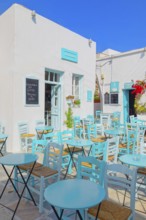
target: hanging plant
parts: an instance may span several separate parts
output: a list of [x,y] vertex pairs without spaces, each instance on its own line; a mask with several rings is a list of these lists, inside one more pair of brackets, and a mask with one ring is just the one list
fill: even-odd
[[134,106],[137,114],[138,113],[146,113],[146,81],[144,80],[137,80],[135,84],[132,87],[135,89],[130,93],[135,94],[135,101]]

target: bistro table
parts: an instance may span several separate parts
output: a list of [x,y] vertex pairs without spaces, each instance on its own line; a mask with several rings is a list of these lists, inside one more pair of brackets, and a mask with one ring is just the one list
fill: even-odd
[[[101,202],[105,197],[105,192],[104,188],[100,185],[96,183],[89,180],[81,179],[69,179],[67,180],[62,180],[50,185],[45,189],[44,196],[46,200],[51,206],[58,220],[61,220],[63,215],[64,209],[75,210],[81,220],[85,220],[81,213],[81,211],[85,211],[84,210],[94,206],[101,203]],[[60,215],[56,210],[56,208],[60,208],[61,210]],[[99,210],[98,209],[97,214],[97,215],[95,219],[97,219]]]
[[8,137],[8,135],[4,134],[0,134],[0,146],[1,144],[0,149],[0,153],[3,157],[2,149],[3,150],[5,144]]
[[[25,189],[27,188],[27,189],[32,200],[35,206],[36,206],[36,204],[32,195],[27,185],[28,182],[34,167],[37,159],[38,159],[38,156],[34,154],[28,153],[16,153],[14,154],[9,154],[0,158],[0,163],[2,166],[8,178],[8,179],[4,187],[0,196],[0,200],[1,199],[7,186],[9,181],[10,181],[13,187],[19,198],[16,206],[15,210],[13,210],[9,209],[14,212],[12,218],[10,219],[14,219],[15,214],[17,210],[22,197]],[[22,192],[18,192],[17,188],[14,183],[13,180],[12,176],[13,172],[16,168],[22,179],[22,184],[23,182],[24,186],[22,190]],[[29,172],[27,179],[25,179],[22,173],[20,168],[18,167],[21,165],[29,164],[32,163],[32,167]],[[7,166],[12,166],[12,171],[11,169],[10,175],[7,169]],[[7,206],[2,205],[5,207]]]
[[[74,160],[73,155],[76,152],[81,152],[82,154],[83,155],[88,156],[90,153],[92,146],[94,143],[92,141],[83,139],[72,139],[70,140],[66,140],[67,150],[70,155],[70,160],[68,165],[67,168],[64,178],[65,179],[67,175],[68,171],[71,161],[72,161],[73,165],[77,171],[76,165]],[[88,153],[86,152],[84,148],[87,147],[89,147],[90,146]]]
[[43,134],[47,134],[48,133],[53,132],[54,128],[51,126],[39,126],[35,128],[36,130],[37,135],[39,139],[42,139],[43,138]]
[[119,159],[121,162],[132,166],[141,167],[146,167],[146,155],[140,154],[126,154],[121,156],[120,155]]

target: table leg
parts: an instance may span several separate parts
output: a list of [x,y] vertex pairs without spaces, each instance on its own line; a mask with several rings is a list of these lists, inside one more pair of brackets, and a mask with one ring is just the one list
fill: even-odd
[[51,205],[52,208],[58,220],[61,220],[64,210],[63,208],[61,211],[60,217],[54,206]]
[[6,188],[6,186],[7,186],[9,181],[10,181],[18,196],[20,199],[20,195],[12,180],[11,177],[14,170],[15,166],[13,167],[11,173],[9,174],[6,169],[4,165],[2,165],[3,169],[4,169],[6,174],[8,177],[8,179],[6,183],[0,196],[0,200],[1,199]]

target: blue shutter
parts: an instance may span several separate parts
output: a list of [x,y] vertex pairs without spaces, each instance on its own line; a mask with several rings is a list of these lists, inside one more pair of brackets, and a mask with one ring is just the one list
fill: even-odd
[[110,92],[113,93],[113,92],[118,93],[119,91],[119,82],[111,82],[110,85]]
[[87,102],[92,102],[92,92],[93,91],[89,90],[87,92]]

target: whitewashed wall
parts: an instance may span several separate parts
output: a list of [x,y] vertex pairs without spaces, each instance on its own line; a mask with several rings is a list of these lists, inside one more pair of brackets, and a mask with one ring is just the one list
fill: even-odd
[[[92,42],[91,48],[89,45],[87,39],[53,22],[37,14],[36,15],[36,20],[32,19],[31,11],[18,4],[15,4],[0,16],[0,28],[1,32],[0,37],[0,91],[1,89],[0,96],[1,103],[0,114],[0,120],[5,124],[6,132],[9,136],[7,144],[10,151],[17,151],[20,149],[17,124],[20,121],[29,121],[30,132],[35,132],[35,121],[44,117],[44,72],[46,67],[64,72],[62,90],[63,91],[62,98],[62,115],[61,120],[63,128],[64,114],[67,107],[65,97],[71,94],[72,86],[71,88],[72,73],[75,73],[84,75],[83,80],[82,103],[80,109],[74,109],[74,113],[83,117],[88,114],[93,114],[94,109],[93,102],[87,102],[86,93],[88,88],[94,92],[95,86],[95,76],[96,54],[96,43]],[[25,97],[25,79],[28,75],[39,79],[40,89],[39,98],[40,102],[38,107],[26,107],[24,99]],[[78,63],[74,63],[62,60],[61,59],[61,48],[66,48],[66,49],[78,52]]]
[[[120,53],[105,58],[105,57],[101,59],[99,57],[97,60],[97,67],[96,69],[98,78],[100,83],[100,87],[103,94],[110,91],[110,82],[113,81],[119,81],[119,89],[120,93],[119,98],[119,105],[117,105],[103,104],[103,112],[108,112],[110,113],[114,111],[120,111],[123,117],[123,94],[122,90],[124,87],[124,83],[127,83],[132,81],[133,79],[134,83],[137,80],[144,80],[146,72],[146,49],[142,47],[142,49],[133,50],[128,52]],[[104,81],[102,85],[101,77],[101,73],[104,74]]]

